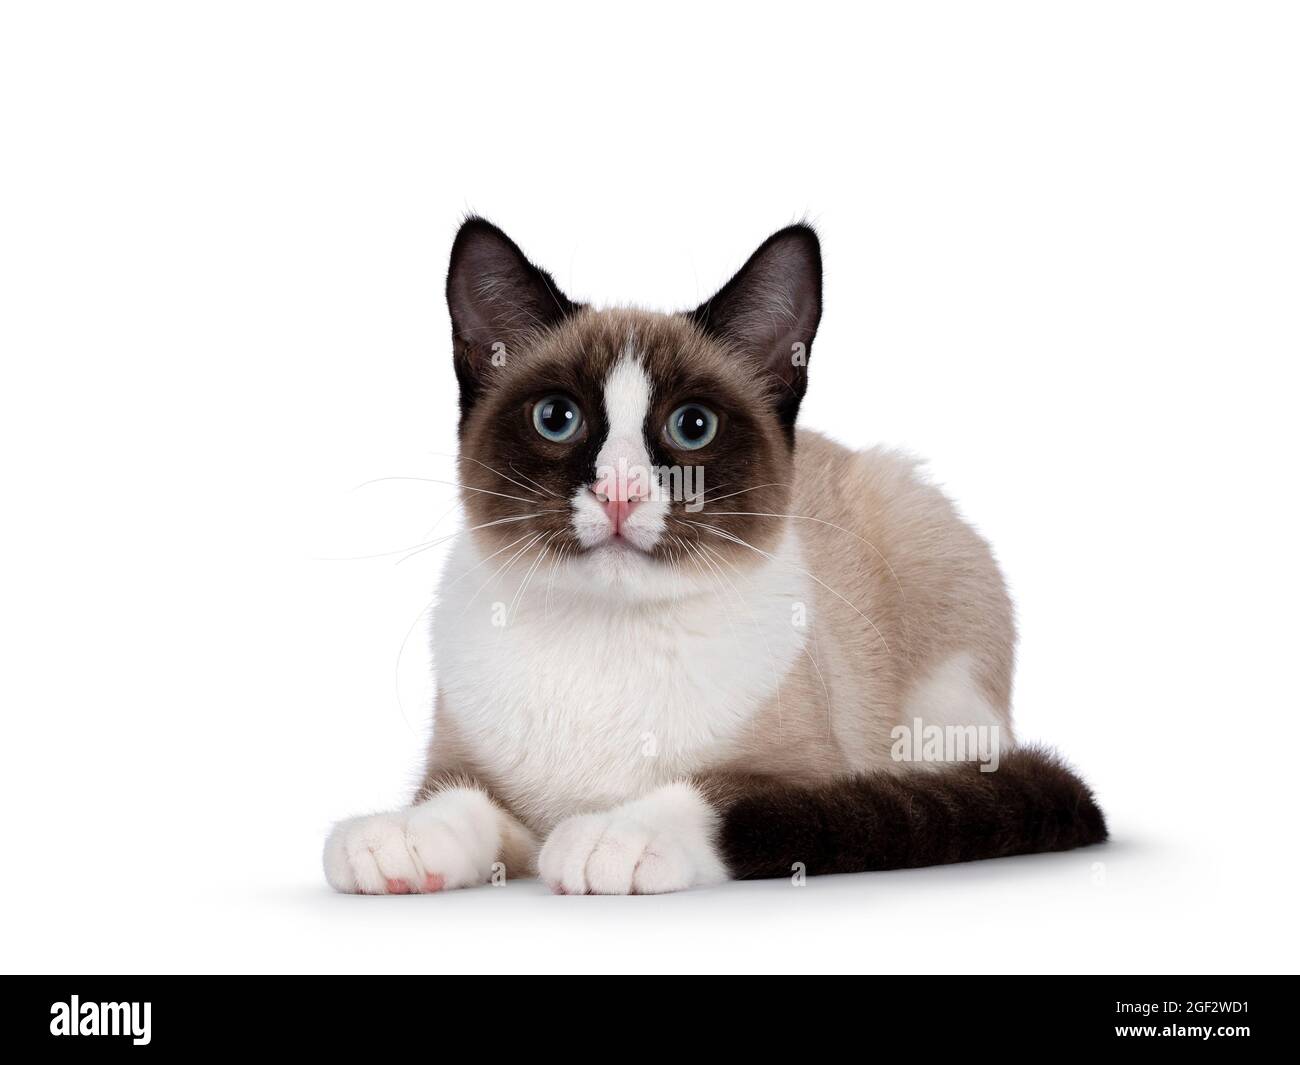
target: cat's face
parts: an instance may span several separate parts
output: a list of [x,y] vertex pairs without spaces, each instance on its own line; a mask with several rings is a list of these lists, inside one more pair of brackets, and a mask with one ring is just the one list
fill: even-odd
[[720,586],[766,558],[779,541],[789,508],[795,417],[806,382],[807,359],[820,312],[820,263],[816,239],[807,227],[793,227],[772,237],[718,295],[692,313],[674,315],[622,310],[595,311],[572,302],[499,231],[481,220],[470,220],[457,237],[448,284],[462,412],[459,477],[469,522],[483,555],[498,553],[488,565],[561,567],[570,584],[594,595],[627,599],[666,598]]

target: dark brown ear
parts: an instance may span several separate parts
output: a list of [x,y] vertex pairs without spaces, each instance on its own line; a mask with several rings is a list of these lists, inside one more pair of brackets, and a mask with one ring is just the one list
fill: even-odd
[[454,366],[460,388],[462,418],[470,411],[495,366],[500,366],[520,343],[581,308],[562,293],[549,273],[533,265],[503,231],[482,218],[472,217],[463,222],[452,246],[446,291],[453,329]]
[[771,375],[777,412],[790,435],[806,388],[808,359],[821,314],[822,269],[819,242],[815,231],[804,223],[783,228],[767,239],[728,283],[713,297],[688,315],[702,330],[730,342],[762,372]]

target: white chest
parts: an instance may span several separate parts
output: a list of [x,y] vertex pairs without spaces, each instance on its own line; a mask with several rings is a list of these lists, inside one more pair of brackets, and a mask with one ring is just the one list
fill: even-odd
[[468,543],[453,556],[444,577],[434,625],[435,661],[443,713],[450,715],[473,760],[528,819],[547,824],[578,811],[622,802],[713,761],[735,743],[801,651],[805,631],[798,621],[805,577],[789,560],[799,552],[792,541],[774,562],[718,583],[717,590],[674,603],[647,605],[614,604],[563,587],[560,573],[549,590],[543,576],[518,593],[526,572],[485,585],[491,565],[472,571],[480,559]]

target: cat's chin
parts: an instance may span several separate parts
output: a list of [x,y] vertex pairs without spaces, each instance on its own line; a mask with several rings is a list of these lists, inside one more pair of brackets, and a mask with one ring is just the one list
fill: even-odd
[[658,560],[649,553],[622,540],[611,539],[568,560],[565,565],[571,569],[575,584],[590,596],[610,601],[637,602],[678,599],[701,592],[702,585],[695,575]]

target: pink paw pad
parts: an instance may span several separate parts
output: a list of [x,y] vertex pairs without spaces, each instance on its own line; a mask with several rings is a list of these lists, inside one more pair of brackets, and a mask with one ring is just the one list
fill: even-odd
[[411,893],[411,888],[404,880],[396,878],[387,878],[387,889],[390,894],[406,894]]
[[425,879],[425,890],[428,892],[437,892],[442,890],[445,885],[445,880],[442,875],[434,873],[427,873]]

